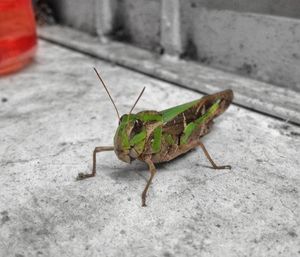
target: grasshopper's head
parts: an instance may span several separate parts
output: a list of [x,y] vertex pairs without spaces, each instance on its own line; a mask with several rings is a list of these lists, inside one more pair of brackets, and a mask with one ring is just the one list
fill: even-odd
[[146,129],[143,122],[139,119],[137,115],[133,114],[128,114],[130,115],[124,114],[120,119],[119,125],[114,138],[114,148],[115,152],[119,159],[125,162],[130,163],[134,160],[138,158],[142,152],[143,152],[146,140]]
[[105,84],[95,67],[94,70],[106,91],[116,111],[117,115],[119,119],[119,126],[116,132],[114,139],[114,148],[115,152],[119,159],[125,162],[129,163],[133,160],[137,158],[143,151],[145,145],[146,137],[146,130],[143,123],[136,114],[131,114],[133,110],[145,90],[145,86],[143,89],[134,104],[129,113],[124,115],[120,118],[119,112]]

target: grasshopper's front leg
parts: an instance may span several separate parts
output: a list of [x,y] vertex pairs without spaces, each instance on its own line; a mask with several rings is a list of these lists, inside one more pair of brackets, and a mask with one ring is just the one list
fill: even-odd
[[148,181],[142,194],[142,206],[145,207],[146,207],[146,195],[149,187],[156,172],[156,169],[153,162],[152,161],[150,157],[146,157],[144,161],[148,164],[150,173],[151,173],[151,175]]
[[79,173],[77,177],[77,180],[80,180],[95,176],[96,174],[96,153],[106,151],[113,151],[114,149],[114,147],[112,146],[104,146],[100,147],[95,147],[93,154],[93,164],[92,173],[89,174]]
[[206,149],[204,145],[200,140],[198,144],[201,147],[205,155],[212,165],[214,169],[231,169],[231,166],[229,165],[219,166],[214,163],[216,162],[214,162]]

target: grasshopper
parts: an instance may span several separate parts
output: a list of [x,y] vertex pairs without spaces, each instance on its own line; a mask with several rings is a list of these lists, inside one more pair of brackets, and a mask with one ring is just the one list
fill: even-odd
[[116,111],[119,120],[119,124],[114,137],[114,146],[105,146],[95,147],[93,154],[93,164],[92,173],[79,173],[77,179],[80,180],[96,176],[96,153],[106,151],[114,151],[118,158],[122,161],[129,163],[137,159],[144,162],[149,166],[150,176],[142,194],[142,206],[146,206],[146,194],[156,172],[155,164],[169,161],[199,146],[202,150],[214,169],[231,169],[231,165],[217,166],[201,141],[201,138],[211,130],[214,119],[225,111],[231,103],[233,98],[233,92],[229,89],[212,95],[204,96],[203,98],[180,105],[161,111],[146,110],[133,114],[132,112],[143,93],[145,88],[142,90],[129,113],[120,117],[118,110],[103,80],[95,68],[94,69],[107,93]]

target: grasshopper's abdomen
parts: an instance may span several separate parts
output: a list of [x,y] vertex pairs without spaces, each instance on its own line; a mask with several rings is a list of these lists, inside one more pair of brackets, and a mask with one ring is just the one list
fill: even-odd
[[233,97],[233,93],[230,89],[213,95],[206,96],[198,100],[168,109],[160,112],[163,120],[163,124],[156,128],[145,145],[144,154],[152,154],[152,158],[154,162],[163,162],[171,160],[195,147],[200,138],[207,134],[210,130],[213,123],[213,119],[223,113],[228,107],[232,101]]

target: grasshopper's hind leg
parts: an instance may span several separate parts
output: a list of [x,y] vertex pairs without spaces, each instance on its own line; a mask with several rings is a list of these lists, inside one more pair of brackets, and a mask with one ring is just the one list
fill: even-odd
[[144,161],[148,164],[150,173],[151,173],[151,175],[148,181],[142,194],[142,206],[145,207],[146,205],[146,195],[149,187],[154,176],[156,172],[156,169],[151,159],[150,158],[146,158]]
[[113,151],[114,149],[114,147],[112,146],[105,146],[101,147],[95,147],[94,151],[93,152],[93,164],[92,173],[85,174],[83,173],[79,173],[77,177],[77,180],[80,180],[95,176],[96,174],[96,153],[106,151]]
[[229,165],[220,166],[216,165],[214,161],[212,159],[205,147],[203,143],[200,140],[198,144],[200,146],[203,151],[205,155],[212,165],[214,169],[231,169],[231,166]]

